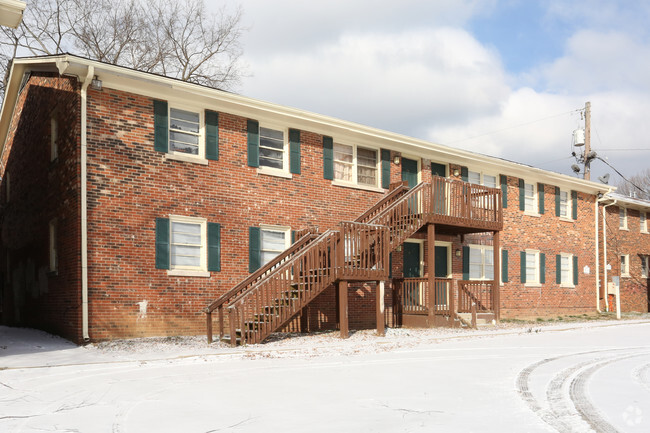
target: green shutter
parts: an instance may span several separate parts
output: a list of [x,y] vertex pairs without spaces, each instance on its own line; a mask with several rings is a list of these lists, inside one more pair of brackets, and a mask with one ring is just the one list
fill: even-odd
[[206,149],[205,151],[206,159],[213,160],[218,160],[219,156],[218,142],[219,138],[218,121],[218,113],[213,111],[207,110],[205,112],[206,136]]
[[556,255],[556,282],[557,284],[561,284],[561,255]]
[[333,165],[333,141],[332,137],[323,136],[323,174],[325,179],[333,180],[333,176],[334,170]]
[[572,218],[577,221],[578,209],[578,195],[577,191],[571,191],[572,203]]
[[254,272],[261,267],[261,231],[259,227],[249,227],[249,272]]
[[168,135],[169,131],[168,112],[168,105],[166,101],[154,100],[154,149],[159,152],[168,153]]
[[248,161],[248,166],[253,167],[259,167],[259,123],[255,120],[248,119],[247,124],[247,139]]
[[295,230],[291,230],[291,244],[293,245],[296,241],[296,232]]
[[544,184],[540,183],[538,183],[538,210],[540,215],[545,213],[545,206],[544,199],[545,201],[544,188]]
[[221,267],[220,254],[221,250],[220,245],[220,224],[216,223],[207,223],[207,238],[208,248],[207,254],[208,266],[208,271],[221,271]]
[[520,251],[520,279],[521,283],[525,284],[526,282],[526,252],[522,251],[521,253]]
[[155,267],[158,269],[170,269],[170,223],[169,219],[163,218],[156,218],[155,245]]
[[301,174],[301,150],[300,145],[301,135],[301,131],[296,129],[289,129],[290,158],[290,172],[294,174]]
[[539,256],[540,268],[540,273],[539,280],[541,284],[544,284],[545,282],[546,271],[545,254],[540,252]]
[[578,268],[578,257],[574,255],[573,258],[573,282],[574,286],[577,286],[578,284],[578,273],[579,275]]
[[463,280],[469,280],[470,276],[469,277],[470,271],[470,250],[469,246],[463,246],[463,250],[462,265]]
[[381,172],[382,188],[387,189],[390,187],[390,171],[391,167],[390,160],[390,150],[382,149],[381,152]]
[[560,210],[561,206],[561,202],[560,189],[559,187],[555,187],[555,215],[560,218],[561,212]]
[[507,208],[507,191],[508,193],[507,176],[505,175],[500,175],[500,180],[502,196],[502,204],[503,208]]
[[525,211],[525,183],[523,179],[519,179],[519,208],[521,211]]
[[468,180],[468,167],[461,166],[461,177],[462,181],[467,182]]
[[503,249],[501,253],[502,253],[501,262],[501,278],[504,283],[509,281],[508,274],[508,251],[504,249]]

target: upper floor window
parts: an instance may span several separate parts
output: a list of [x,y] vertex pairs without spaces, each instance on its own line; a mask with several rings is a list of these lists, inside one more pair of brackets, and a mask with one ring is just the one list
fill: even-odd
[[525,212],[533,213],[537,213],[536,202],[536,185],[534,184],[525,183],[524,186]]
[[496,188],[497,184],[497,180],[496,176],[491,175],[469,170],[468,173],[468,182],[473,184],[482,185],[493,188]]
[[175,108],[170,108],[169,119],[169,151],[198,156],[202,156],[200,146],[200,133],[201,117],[200,113],[183,110]]
[[560,202],[559,216],[563,218],[569,218],[570,216],[570,204],[569,195],[567,191],[564,191],[560,190],[559,195],[559,204]]
[[647,233],[647,220],[646,213],[644,212],[640,212],[640,231],[644,233]]
[[627,209],[622,207],[620,208],[619,209],[619,228],[623,230],[627,230]]
[[364,147],[334,143],[334,179],[339,181],[367,186],[378,187],[378,151],[374,149],[364,148]]
[[471,245],[469,247],[469,275],[470,279],[490,280],[494,280],[493,250],[493,247],[489,246]]
[[286,151],[285,132],[282,130],[260,126],[259,135],[260,133],[259,154],[259,167],[266,167],[281,170],[285,170],[287,166],[286,157],[287,152]]

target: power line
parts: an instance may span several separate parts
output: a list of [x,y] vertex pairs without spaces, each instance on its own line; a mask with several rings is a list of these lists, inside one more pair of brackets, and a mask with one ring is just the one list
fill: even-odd
[[540,122],[546,120],[567,115],[576,112],[582,111],[584,109],[578,109],[546,117],[523,123],[492,131],[486,132],[485,133],[470,137],[459,140],[449,142],[446,144],[454,144],[479,138],[501,132],[521,127]]
[[608,162],[604,159],[598,156],[596,156],[596,158],[603,162],[611,168],[620,176],[626,181],[638,189],[642,192],[646,193],[646,191],[628,179],[619,171]]

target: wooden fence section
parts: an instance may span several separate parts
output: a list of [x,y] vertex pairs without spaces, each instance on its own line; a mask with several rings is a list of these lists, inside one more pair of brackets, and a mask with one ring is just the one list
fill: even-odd
[[377,225],[354,222],[340,222],[340,228],[342,244],[338,246],[338,261],[337,274],[339,278],[354,280],[386,280],[389,274],[389,231],[388,227]]
[[444,278],[436,278],[433,293],[433,302],[431,302],[431,293],[429,290],[429,282],[428,278],[402,278],[393,280],[399,301],[399,307],[402,314],[428,314],[448,316],[453,308],[453,302],[455,294],[453,290],[453,280]]

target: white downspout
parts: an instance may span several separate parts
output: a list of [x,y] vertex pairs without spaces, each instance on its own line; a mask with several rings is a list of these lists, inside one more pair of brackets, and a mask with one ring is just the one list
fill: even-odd
[[606,219],[606,208],[616,204],[618,200],[615,200],[611,203],[603,206],[602,210],[603,218],[603,251],[604,259],[603,263],[604,273],[605,298],[606,311],[609,311],[608,294],[608,285],[607,287],[608,282],[607,261],[607,243],[606,226],[607,228]]
[[600,292],[600,278],[599,247],[599,225],[598,221],[599,213],[599,202],[598,197],[595,201],[595,243],[596,247],[595,252],[595,256],[596,288],[596,300],[597,312],[601,314],[599,290]]
[[88,226],[87,219],[87,89],[94,75],[94,66],[88,66],[87,73],[85,78],[82,83],[81,92],[81,266],[82,300],[82,331],[83,341],[90,341],[89,332],[88,295],[88,249],[87,230]]

